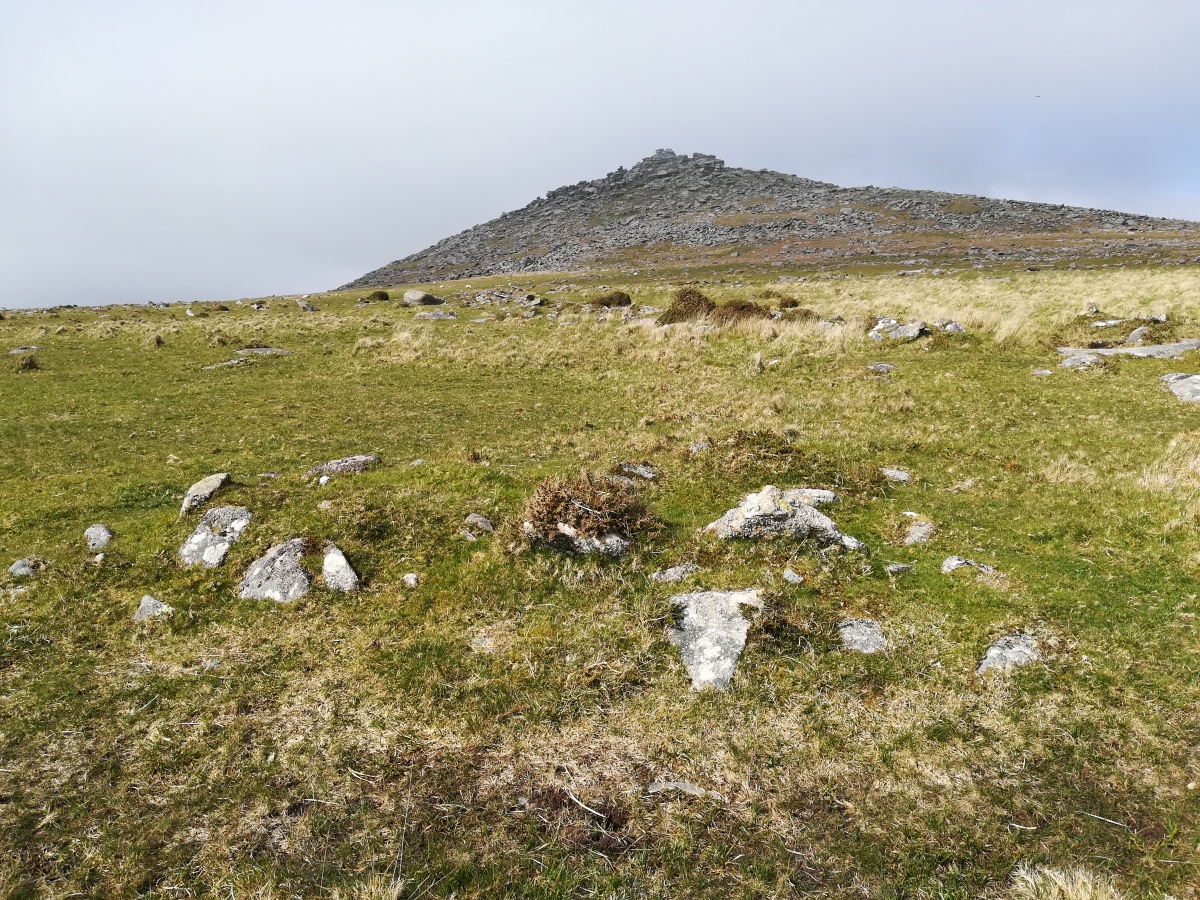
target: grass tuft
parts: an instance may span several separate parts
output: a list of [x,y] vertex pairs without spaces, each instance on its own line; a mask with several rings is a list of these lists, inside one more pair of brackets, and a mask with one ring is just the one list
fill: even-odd
[[700,319],[712,312],[716,307],[715,303],[705,295],[693,288],[685,288],[676,292],[670,305],[659,317],[657,322],[661,325],[676,324]]

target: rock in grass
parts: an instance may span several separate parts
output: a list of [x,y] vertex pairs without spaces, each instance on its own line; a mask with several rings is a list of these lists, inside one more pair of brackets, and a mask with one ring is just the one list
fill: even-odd
[[1046,369],[1036,369],[1031,372],[1032,377],[1044,377],[1049,376],[1053,374],[1052,370]]
[[334,590],[348,593],[358,590],[360,584],[358,576],[350,565],[341,549],[331,543],[326,548],[323,561],[322,574],[326,585]]
[[738,660],[744,648],[750,622],[740,613],[743,605],[762,610],[761,590],[705,591],[672,596],[670,604],[683,610],[679,627],[668,628],[667,635],[671,643],[679,648],[682,661],[692,679],[692,688],[697,691],[709,687],[720,689],[727,687],[735,673]]
[[565,538],[565,545],[568,552],[581,555],[596,554],[613,557],[623,556],[632,542],[618,533],[610,533],[591,536],[582,535],[573,526],[560,522],[555,525],[557,532]]
[[903,546],[911,546],[927,542],[931,539],[936,532],[936,526],[931,522],[922,520],[913,523],[907,528],[903,542]]
[[648,464],[644,464],[628,462],[623,462],[617,467],[620,472],[628,476],[645,480],[652,481],[657,478],[657,474],[654,468]]
[[798,585],[803,583],[805,579],[800,575],[790,568],[785,568],[782,576],[784,581],[790,584]]
[[239,356],[260,355],[288,355],[294,351],[284,349],[268,347],[247,347],[235,351]]
[[334,460],[313,467],[306,472],[303,477],[308,478],[349,474],[359,474],[366,471],[370,466],[382,462],[378,455],[356,455]]
[[1019,632],[1002,637],[993,643],[987,650],[976,671],[979,677],[992,670],[1004,671],[1033,662],[1040,658],[1038,643],[1034,636],[1026,633]]
[[296,302],[299,309],[304,312],[315,312],[319,311],[316,306],[304,299],[297,299]]
[[1100,357],[1092,353],[1077,353],[1066,358],[1058,366],[1070,369],[1085,369],[1097,364],[1100,362]]
[[870,364],[866,367],[869,372],[880,375],[885,375],[895,370],[896,366],[889,363],[882,362]]
[[41,567],[38,561],[28,558],[17,559],[9,568],[7,572],[16,577],[29,577],[34,575]]
[[834,522],[812,506],[814,496],[810,489],[782,490],[772,485],[766,485],[758,492],[747,495],[739,505],[705,528],[723,539],[745,538],[750,539],[784,536],[801,539],[812,538],[823,544],[840,544],[848,549],[857,550],[864,546],[861,542],[840,532]]
[[950,574],[960,568],[967,567],[974,568],[983,574],[992,575],[1000,574],[995,568],[989,565],[980,563],[958,556],[951,556],[944,561],[941,567],[942,574]]
[[95,524],[84,530],[84,538],[89,550],[98,551],[106,548],[115,535],[108,527],[102,524]]
[[947,333],[956,333],[961,334],[966,333],[966,329],[962,324],[950,319],[938,319],[933,323],[933,327]]
[[472,513],[465,518],[464,524],[472,528],[490,533],[493,533],[495,529],[493,524],[489,518],[477,513]]
[[882,467],[879,472],[890,482],[895,483],[906,484],[910,483],[912,479],[910,473],[896,468]]
[[1164,375],[1161,379],[1179,399],[1188,402],[1200,402],[1200,375],[1195,375],[1183,373],[1172,373]]
[[885,565],[885,572],[890,575],[905,574],[913,572],[915,569],[913,565],[896,563],[894,564]]
[[1128,355],[1140,358],[1157,358],[1161,359],[1178,358],[1187,352],[1200,348],[1200,339],[1187,339],[1182,341],[1165,344],[1115,347],[1105,348],[1081,348],[1059,347],[1058,351],[1062,356],[1072,357],[1083,355],[1108,356]]
[[445,320],[457,320],[457,315],[453,310],[443,309],[436,309],[419,312],[413,318],[419,320],[440,321]]
[[878,623],[871,619],[848,618],[839,623],[838,628],[844,649],[849,651],[867,654],[872,654],[885,651],[888,645],[887,641]]
[[266,554],[252,564],[241,582],[240,595],[243,599],[269,599],[278,602],[291,602],[306,594],[310,586],[310,580],[300,564],[305,551],[305,540],[295,538],[271,548]]
[[904,325],[894,319],[881,317],[867,335],[873,340],[881,342],[885,339],[903,342],[910,342],[928,333],[928,328],[923,321],[911,321]]
[[252,515],[249,510],[241,507],[225,506],[211,509],[204,515],[201,521],[179,551],[179,558],[186,567],[199,564],[207,568],[217,567],[223,561],[229,549],[251,521]]
[[1131,346],[1136,346],[1144,345],[1150,336],[1150,329],[1146,326],[1139,326],[1133,330],[1126,339],[1124,343]]
[[402,580],[405,586],[411,589],[414,589],[418,587],[420,583],[420,577],[415,573],[408,573],[404,575]]
[[694,562],[687,562],[669,568],[654,572],[650,575],[651,580],[657,583],[673,583],[681,581],[693,574],[700,571],[700,567]]
[[404,304],[411,306],[415,306],[438,305],[443,304],[444,300],[426,292],[414,289],[406,291],[403,296]]
[[9,351],[9,355],[14,355],[31,353],[41,349],[39,346],[24,346],[18,347]]
[[207,503],[219,490],[229,482],[230,478],[229,473],[216,473],[202,479],[191,486],[186,493],[181,507],[180,516],[184,515],[192,509]]
[[172,607],[150,595],[144,595],[141,599],[134,618],[135,623],[140,623],[160,617],[170,615],[174,611]]

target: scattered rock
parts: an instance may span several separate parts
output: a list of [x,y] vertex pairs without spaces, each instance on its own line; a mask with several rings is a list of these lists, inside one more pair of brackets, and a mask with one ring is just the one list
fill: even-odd
[[1101,328],[1112,327],[1123,324],[1129,320],[1121,318],[1123,319],[1112,319],[1099,321],[1091,323],[1092,328]]
[[958,556],[951,556],[944,561],[941,567],[942,574],[949,574],[962,567],[971,567],[986,575],[999,575],[1000,573],[992,566],[985,564],[981,564],[974,561]]
[[1085,352],[1080,352],[1065,359],[1059,363],[1060,367],[1071,369],[1084,369],[1092,366],[1100,362],[1100,357],[1093,353]]
[[415,589],[419,586],[420,580],[417,574],[413,573],[408,573],[403,576],[403,582],[406,587]]
[[278,602],[291,602],[306,594],[310,586],[309,578],[301,566],[301,559],[305,551],[305,540],[294,538],[272,548],[263,556],[251,565],[241,583],[240,596],[244,599],[269,599]]
[[711,444],[707,441],[698,441],[691,444],[689,450],[692,455],[698,455],[711,448]]
[[1053,374],[1052,370],[1048,369],[1036,369],[1031,372],[1032,377],[1044,377],[1049,376]]
[[1179,399],[1188,402],[1200,402],[1200,375],[1181,373],[1171,373],[1164,375],[1161,379]]
[[490,533],[494,532],[494,526],[490,519],[478,513],[472,513],[465,518],[464,524],[470,527]]
[[420,458],[413,461],[409,465],[415,467],[420,466],[425,464],[425,460]]
[[1124,343],[1130,346],[1139,346],[1144,345],[1150,336],[1150,329],[1146,326],[1140,326],[1134,329],[1126,339]]
[[1004,671],[1036,661],[1041,656],[1036,638],[1030,634],[1018,632],[1001,638],[991,645],[978,665],[976,672],[979,677],[992,670]]
[[908,564],[893,563],[885,566],[885,572],[890,575],[905,574],[915,571],[915,566]]
[[884,375],[888,374],[896,369],[896,365],[882,362],[870,364],[866,367],[869,371],[875,374]]
[[403,298],[405,304],[411,306],[439,305],[444,303],[444,300],[426,292],[418,290],[409,290],[404,293]]
[[359,578],[347,560],[341,549],[331,542],[326,548],[323,561],[322,574],[326,585],[331,589],[343,592],[353,592],[359,589]]
[[42,348],[38,346],[21,346],[9,351],[10,355],[24,354],[34,352]]
[[230,478],[229,473],[216,473],[202,479],[191,486],[186,493],[181,507],[180,516],[184,515],[192,509],[206,503],[224,486],[229,483]]
[[847,618],[838,624],[844,650],[869,654],[886,651],[888,645],[880,627],[874,620],[868,619]]
[[144,595],[141,599],[134,618],[135,623],[140,623],[160,617],[169,615],[174,612],[174,608],[150,595]]
[[453,320],[457,319],[457,315],[453,310],[439,309],[424,311],[417,313],[413,318],[417,320]]
[[889,482],[907,484],[911,482],[911,475],[906,471],[894,468],[884,467],[879,470]]
[[849,549],[856,550],[864,547],[861,542],[840,532],[834,522],[812,506],[810,489],[783,490],[768,484],[758,492],[747,495],[739,505],[705,528],[723,539],[742,538],[757,539],[782,535],[801,539],[811,537],[825,544],[837,543]]
[[618,465],[618,470],[624,474],[645,480],[653,481],[657,478],[657,474],[654,468],[648,464],[643,464],[627,462],[623,462]]
[[311,468],[304,474],[303,478],[310,478],[322,476],[330,476],[346,474],[359,474],[365,472],[370,466],[381,462],[380,457],[375,455],[356,455],[330,461]]
[[251,361],[248,357],[241,357],[217,363],[210,365],[201,367],[204,371],[225,367],[238,366],[247,364]]
[[673,583],[681,581],[693,574],[700,571],[700,567],[694,562],[687,562],[675,566],[652,573],[650,577],[653,582],[660,583]]
[[782,576],[785,582],[796,585],[804,583],[804,578],[800,575],[790,568],[785,568]]
[[223,561],[229,549],[251,521],[252,515],[249,510],[241,507],[224,506],[213,508],[206,512],[201,521],[179,551],[179,558],[186,567],[200,563],[207,568],[217,567]]
[[928,334],[928,328],[923,321],[912,321],[903,325],[893,318],[880,318],[875,325],[868,333],[868,337],[876,341],[882,341],[886,339],[905,342],[913,341],[924,335]]
[[[629,549],[630,541],[622,535],[614,533],[592,536],[583,536],[573,527],[560,521],[556,526],[557,532],[565,538],[565,549],[569,552],[584,555],[593,553],[612,557],[620,557]],[[526,533],[537,534],[532,524],[527,522],[525,526]]]
[[1128,355],[1140,358],[1156,358],[1161,359],[1178,358],[1187,352],[1200,348],[1200,339],[1189,339],[1177,342],[1157,345],[1127,346],[1108,348],[1090,348],[1086,349],[1063,347],[1057,349],[1062,356],[1073,357],[1084,355],[1107,356]]
[[966,329],[962,324],[950,319],[938,319],[933,323],[933,327],[948,333],[966,333]]
[[255,355],[285,355],[290,354],[294,351],[284,349],[264,347],[247,347],[236,351],[238,355],[242,356]]
[[11,575],[18,577],[29,577],[35,575],[42,567],[39,561],[29,558],[17,559],[9,568],[8,571]]
[[466,541],[469,542],[476,542],[478,539],[473,532],[465,528],[459,530],[458,535]]
[[923,520],[912,523],[906,530],[902,545],[910,546],[927,542],[931,539],[936,532],[936,526],[931,522],[926,520]]
[[105,549],[115,535],[108,527],[102,524],[94,524],[86,529],[84,533],[84,538],[89,549],[95,551]]
[[737,662],[745,646],[750,621],[741,615],[741,606],[745,605],[762,610],[761,590],[730,591],[707,591],[676,595],[671,598],[671,604],[684,612],[678,628],[667,628],[667,636],[671,643],[679,648],[682,660],[692,679],[692,688],[697,691],[707,687],[722,689],[729,684],[735,672]]
[[303,299],[297,299],[296,303],[299,309],[304,312],[315,312],[319,311],[317,307],[311,303]]
[[320,486],[324,486],[328,484],[331,480],[331,476],[327,475],[321,475],[318,479],[318,483]]

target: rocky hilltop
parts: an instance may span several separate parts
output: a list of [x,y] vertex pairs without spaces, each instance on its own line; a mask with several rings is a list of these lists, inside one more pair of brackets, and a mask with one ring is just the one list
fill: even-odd
[[809,266],[828,260],[905,264],[928,263],[930,259],[903,259],[918,254],[943,260],[1016,258],[1040,262],[1142,255],[1182,259],[1200,248],[1200,227],[1195,223],[1100,210],[925,191],[872,187],[848,188],[773,171],[736,168],[709,154],[680,155],[665,148],[628,169],[622,167],[602,178],[555,189],[527,205],[362,276],[344,287],[352,289],[511,273],[605,267],[669,268],[725,262],[734,253],[747,265]]

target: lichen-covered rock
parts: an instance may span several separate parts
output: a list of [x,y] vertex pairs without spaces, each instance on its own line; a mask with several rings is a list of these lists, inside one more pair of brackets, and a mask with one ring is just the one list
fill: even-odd
[[978,665],[976,672],[979,677],[992,670],[1004,671],[1036,661],[1041,657],[1036,637],[1028,633],[1018,632],[1000,638],[991,645]]
[[370,466],[381,463],[380,457],[376,455],[355,455],[330,461],[310,468],[302,477],[307,478],[348,474],[359,474],[365,472]]
[[269,599],[278,602],[291,602],[309,592],[310,580],[300,564],[305,551],[305,543],[303,539],[296,538],[271,548],[267,553],[251,565],[241,583],[240,596],[245,599]]
[[1057,349],[1062,356],[1075,357],[1083,355],[1092,356],[1113,356],[1126,355],[1141,358],[1154,358],[1163,359],[1178,358],[1187,352],[1200,349],[1200,339],[1187,339],[1181,341],[1156,345],[1138,345],[1104,348],[1079,348],[1061,347]]
[[169,615],[174,611],[172,607],[150,595],[144,595],[141,599],[134,618],[135,623],[139,623]]
[[341,549],[331,543],[326,548],[323,560],[322,574],[326,584],[330,589],[347,593],[357,591],[360,584],[358,576],[349,563]]
[[700,571],[700,567],[694,562],[687,562],[663,570],[657,571],[651,574],[651,580],[657,583],[673,583],[681,581],[693,574]]
[[304,312],[314,312],[319,311],[317,307],[308,301],[301,298],[296,299],[297,308]]
[[494,525],[490,519],[478,513],[472,513],[465,518],[464,524],[471,528],[490,533],[494,532]]
[[671,603],[683,611],[678,627],[667,628],[668,640],[680,649],[681,658],[692,680],[692,688],[697,691],[707,687],[723,689],[730,683],[745,645],[750,622],[740,613],[743,605],[762,610],[761,590],[705,591],[672,596]]
[[566,546],[569,552],[582,555],[591,554],[598,554],[613,557],[621,557],[628,549],[631,542],[622,535],[613,533],[591,536],[582,535],[572,526],[559,522],[556,526],[558,533],[566,538]]
[[933,322],[933,327],[947,333],[957,333],[959,334],[966,333],[966,328],[960,323],[954,320],[948,319],[939,319]]
[[1200,401],[1200,375],[1181,373],[1170,373],[1160,378],[1180,400],[1196,403]]
[[184,515],[192,509],[207,503],[219,490],[229,482],[230,477],[229,473],[216,473],[202,479],[191,486],[186,493],[181,507],[180,516]]
[[1100,363],[1100,357],[1091,352],[1080,352],[1067,357],[1058,365],[1063,368],[1074,369],[1085,369]]
[[911,546],[927,542],[933,537],[936,532],[936,528],[933,522],[923,519],[914,522],[907,527],[903,541],[903,546]]
[[847,618],[839,623],[838,628],[842,640],[843,648],[849,651],[871,654],[885,651],[888,645],[887,641],[878,623],[870,619]]
[[728,511],[718,520],[708,525],[705,529],[723,539],[743,538],[754,539],[783,536],[801,539],[812,538],[823,544],[840,544],[850,549],[861,549],[863,545],[856,539],[842,534],[834,522],[813,506],[814,496],[811,489],[782,490],[772,485],[766,485],[759,492],[748,494],[738,506]]
[[993,567],[989,565],[980,563],[958,556],[951,556],[944,561],[941,567],[942,574],[949,574],[960,568],[967,567],[974,568],[980,572],[987,575],[999,575],[998,571]]
[[432,321],[447,320],[457,320],[457,315],[453,310],[445,309],[435,309],[416,313],[414,317],[417,320],[428,320]]
[[404,303],[410,306],[415,306],[438,305],[443,304],[444,300],[426,292],[413,289],[405,292],[403,296]]
[[618,468],[623,474],[637,478],[650,481],[656,480],[658,474],[652,466],[642,463],[624,462],[619,464]]
[[115,535],[108,527],[102,524],[95,524],[84,530],[84,539],[89,550],[98,551],[106,548]]
[[1150,329],[1146,326],[1139,326],[1132,331],[1126,339],[1124,343],[1130,346],[1137,346],[1144,345],[1150,336]]
[[910,483],[912,479],[911,474],[906,471],[895,468],[887,467],[882,467],[879,472],[890,482],[895,483],[906,484]]
[[868,371],[872,372],[873,374],[884,375],[888,374],[896,369],[896,365],[884,362],[870,364],[866,367]]
[[17,560],[9,566],[8,572],[15,577],[28,577],[32,576],[42,567],[39,561],[29,558],[23,558]]
[[797,585],[804,583],[805,578],[790,568],[785,568],[782,576],[784,581],[790,584]]
[[889,575],[907,574],[915,571],[915,567],[909,564],[896,563],[894,564],[889,564],[885,566],[885,572]]
[[228,551],[251,521],[252,515],[249,510],[241,507],[225,506],[208,510],[196,528],[180,549],[179,558],[185,566],[200,564],[207,568],[217,567],[223,561]]

